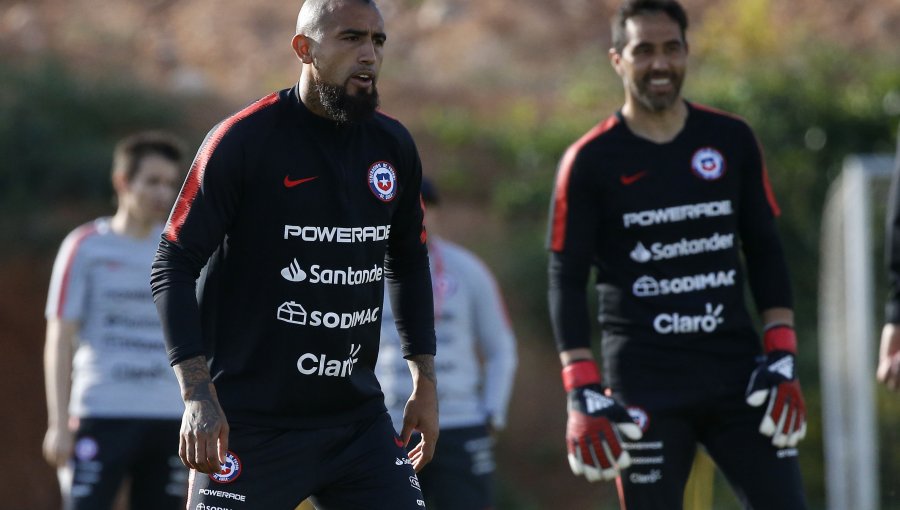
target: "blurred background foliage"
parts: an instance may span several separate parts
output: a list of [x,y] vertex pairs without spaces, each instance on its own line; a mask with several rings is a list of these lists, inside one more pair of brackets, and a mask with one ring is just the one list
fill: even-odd
[[[753,126],[766,154],[770,177],[783,213],[780,226],[793,275],[804,386],[812,417],[801,460],[812,508],[823,508],[825,495],[820,410],[817,353],[817,299],[820,220],[825,193],[849,153],[894,152],[900,109],[900,50],[880,51],[843,44],[839,37],[819,38],[814,25],[777,15],[779,7],[770,0],[717,3],[714,16],[708,14],[688,31],[691,59],[684,92],[687,99],[739,114]],[[622,104],[621,83],[606,61],[606,41],[597,39],[565,53],[552,87],[523,83],[521,92],[489,77],[476,83],[482,102],[443,100],[424,94],[401,117],[418,139],[429,174],[439,183],[446,201],[458,204],[460,224],[451,235],[478,252],[495,271],[506,294],[521,344],[520,356],[545,360],[540,371],[520,375],[517,399],[528,398],[532,388],[558,384],[546,307],[546,252],[544,246],[547,213],[556,165],[566,147]],[[35,257],[47,266],[64,234],[81,222],[110,211],[109,157],[113,144],[120,136],[148,127],[169,129],[181,135],[194,149],[217,119],[241,105],[215,93],[191,94],[173,92],[138,79],[123,62],[100,69],[79,69],[51,50],[23,58],[0,59],[0,247],[0,263],[15,257]],[[528,419],[520,427],[526,434],[510,430],[500,446],[502,508],[539,509],[542,476],[549,471],[570,479],[559,437],[543,437],[548,428],[561,435],[564,406],[561,389],[550,396],[552,406],[514,402],[513,413]],[[896,482],[900,477],[900,440],[883,435],[881,455],[884,508],[900,508]],[[900,404],[879,390],[880,431],[900,430]],[[616,508],[615,497],[610,487],[591,486],[599,508]],[[716,486],[716,508],[738,508],[721,478]],[[45,288],[48,267],[42,267],[34,284]],[[418,7],[421,2],[394,2],[398,9]],[[398,86],[395,104],[410,97]],[[387,66],[383,82],[398,79]],[[266,83],[279,81],[266,74]]]
[[110,182],[111,148],[117,140],[149,125],[182,133],[184,124],[177,98],[144,87],[122,75],[104,74],[87,77],[76,75],[58,59],[49,56],[36,61],[22,62],[0,61],[0,200],[0,239],[4,248],[0,253],[0,259],[29,250],[55,248],[59,242],[59,228],[70,230],[72,218],[66,212],[84,207],[110,212],[113,193]]

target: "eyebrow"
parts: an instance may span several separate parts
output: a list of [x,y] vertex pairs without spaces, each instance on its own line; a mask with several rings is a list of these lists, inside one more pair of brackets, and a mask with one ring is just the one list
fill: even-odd
[[664,41],[658,43],[650,41],[641,41],[637,43],[634,47],[654,46],[659,45],[666,46],[675,44],[683,46],[686,44],[681,38],[677,39],[671,39]]
[[[346,29],[339,32],[339,36],[342,35],[352,35],[361,37],[369,35],[369,31],[356,29]],[[375,32],[371,35],[376,38],[380,38],[381,40],[385,40],[388,38],[384,32]]]

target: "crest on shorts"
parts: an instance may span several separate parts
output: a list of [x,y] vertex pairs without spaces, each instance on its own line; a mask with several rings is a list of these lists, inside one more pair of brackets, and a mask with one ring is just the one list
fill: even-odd
[[719,179],[725,174],[726,168],[726,163],[724,158],[718,150],[712,147],[705,147],[696,151],[692,157],[691,163],[692,171],[701,179],[710,181]]
[[238,457],[228,450],[225,457],[225,461],[222,465],[220,471],[210,474],[209,477],[214,481],[221,483],[230,483],[237,479],[241,472],[241,463]]
[[380,161],[373,164],[368,171],[368,181],[370,189],[377,198],[384,202],[390,202],[395,197],[397,189],[397,179],[396,172],[389,162]]
[[87,461],[95,458],[99,451],[99,446],[97,441],[92,437],[86,436],[79,439],[74,446],[74,453],[76,458],[82,461]]
[[641,408],[636,406],[628,406],[627,409],[628,412],[633,421],[640,427],[642,432],[646,432],[649,425],[649,417],[645,411]]

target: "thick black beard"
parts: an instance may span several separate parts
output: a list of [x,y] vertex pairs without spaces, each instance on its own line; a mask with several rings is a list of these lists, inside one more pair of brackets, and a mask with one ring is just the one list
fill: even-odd
[[379,105],[378,89],[373,85],[371,92],[364,92],[354,95],[347,93],[346,87],[323,82],[317,80],[315,86],[320,103],[328,117],[339,123],[354,123],[364,121],[373,117],[375,112]]

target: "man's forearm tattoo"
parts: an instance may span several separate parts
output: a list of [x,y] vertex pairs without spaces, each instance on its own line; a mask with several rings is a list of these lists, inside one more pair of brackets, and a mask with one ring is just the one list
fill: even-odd
[[434,366],[434,357],[429,355],[414,355],[409,358],[409,361],[415,364],[419,374],[429,380],[436,386],[437,382]]
[[211,389],[211,380],[207,363],[204,356],[197,356],[175,365],[175,371],[182,386],[183,396],[184,400],[213,400]]

